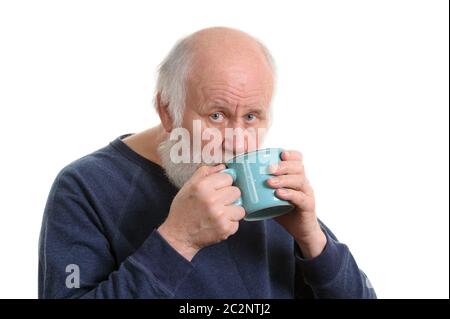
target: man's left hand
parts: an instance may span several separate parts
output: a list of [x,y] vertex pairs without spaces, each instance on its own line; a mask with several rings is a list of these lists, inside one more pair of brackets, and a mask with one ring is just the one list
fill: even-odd
[[280,224],[293,236],[300,248],[304,257],[308,259],[318,256],[323,250],[326,244],[327,239],[320,226],[315,211],[315,200],[313,190],[305,174],[302,154],[296,150],[282,151],[281,157],[282,161],[270,167],[271,174],[276,175],[268,180],[268,185],[276,189],[275,193],[277,197],[288,201],[294,205],[294,209],[290,213],[274,218]]

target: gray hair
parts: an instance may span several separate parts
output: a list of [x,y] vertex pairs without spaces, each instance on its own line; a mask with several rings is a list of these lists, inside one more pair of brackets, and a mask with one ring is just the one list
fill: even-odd
[[[156,88],[154,98],[154,105],[157,109],[157,95],[160,94],[161,105],[168,105],[168,110],[173,122],[174,127],[180,127],[182,122],[185,105],[186,95],[186,80],[192,63],[193,53],[193,41],[192,36],[187,36],[176,43],[158,67]],[[273,77],[275,83],[276,71],[275,62],[270,52],[264,44],[256,38],[252,37],[259,46],[267,61],[272,71]]]

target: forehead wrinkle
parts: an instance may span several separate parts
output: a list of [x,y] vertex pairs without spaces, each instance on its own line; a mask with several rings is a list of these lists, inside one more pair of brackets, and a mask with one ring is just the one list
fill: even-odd
[[263,89],[259,89],[247,90],[240,90],[228,85],[219,85],[214,87],[208,86],[202,87],[201,90],[204,98],[211,100],[221,100],[230,103],[230,100],[240,100],[247,101],[254,98],[266,98]]

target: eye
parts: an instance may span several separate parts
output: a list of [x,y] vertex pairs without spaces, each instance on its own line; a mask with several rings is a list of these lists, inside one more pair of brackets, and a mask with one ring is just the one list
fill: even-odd
[[250,113],[245,116],[247,121],[250,122],[254,121],[255,119],[256,121],[256,115],[252,113]]
[[216,122],[220,122],[224,119],[224,115],[220,112],[215,112],[213,113],[209,116],[211,120],[215,121]]

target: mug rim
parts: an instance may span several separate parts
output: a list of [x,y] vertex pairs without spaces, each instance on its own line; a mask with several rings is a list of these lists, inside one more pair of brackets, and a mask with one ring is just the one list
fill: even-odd
[[237,155],[225,162],[225,164],[230,163],[234,163],[237,158],[247,155],[264,151],[273,149],[274,150],[281,150],[281,152],[285,150],[282,148],[273,147],[269,147],[269,148],[260,149],[248,152],[247,152]]

